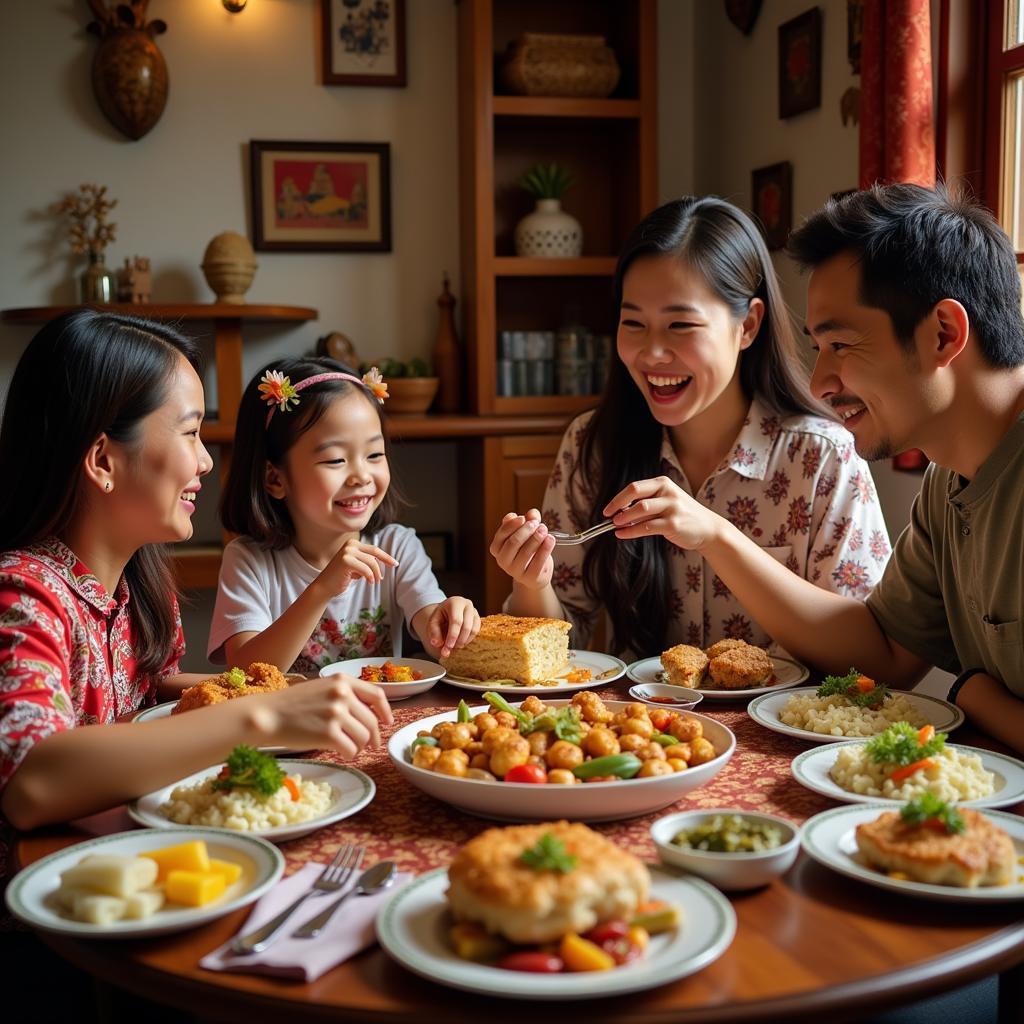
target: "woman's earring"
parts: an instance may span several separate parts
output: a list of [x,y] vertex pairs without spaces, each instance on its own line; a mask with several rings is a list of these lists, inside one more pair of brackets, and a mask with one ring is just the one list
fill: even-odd
[[106,481],[104,489],[107,493],[108,492],[110,491],[112,486],[110,481]]

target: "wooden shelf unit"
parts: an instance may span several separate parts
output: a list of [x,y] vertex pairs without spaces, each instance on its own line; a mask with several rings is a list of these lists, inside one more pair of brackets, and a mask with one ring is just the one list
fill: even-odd
[[[611,287],[619,250],[631,228],[657,204],[656,93],[656,0],[461,0],[458,6],[460,191],[462,294],[469,408],[484,419],[550,416],[563,423],[596,403],[596,396],[501,396],[497,395],[498,332],[556,330],[568,321],[582,322],[596,334],[614,334],[615,316]],[[541,505],[562,427],[546,437],[488,434],[460,446],[460,506],[467,510],[464,543],[470,567],[481,565],[475,550],[485,551],[503,513]],[[623,74],[612,96],[602,99],[504,95],[495,78],[507,45],[526,31],[603,35],[614,50]],[[584,234],[583,254],[577,259],[541,259],[516,257],[513,236],[516,223],[533,208],[533,200],[516,184],[524,171],[540,161],[564,164],[576,182],[563,198],[563,207],[580,221]],[[482,563],[485,611],[496,611],[511,585],[491,558]]]
[[[282,305],[207,303],[167,303],[133,304],[116,303],[90,306],[100,311],[132,315],[154,320],[169,320],[174,326],[183,321],[212,321],[214,325],[214,354],[216,373],[216,399],[217,419],[204,422],[200,431],[204,443],[220,447],[222,481],[228,465],[234,438],[235,421],[244,385],[242,357],[242,323],[273,322],[301,322],[318,319],[318,311],[312,308]],[[193,589],[216,587],[222,548],[211,545],[183,545],[175,550],[175,566],[182,588]],[[57,316],[82,307],[77,305],[15,308],[0,311],[0,321],[15,324],[42,324]]]

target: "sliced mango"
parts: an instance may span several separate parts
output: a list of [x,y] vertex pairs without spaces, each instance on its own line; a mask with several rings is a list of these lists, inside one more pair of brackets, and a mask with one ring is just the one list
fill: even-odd
[[156,862],[158,866],[158,881],[163,881],[171,871],[178,870],[207,873],[211,868],[211,863],[205,842],[200,839],[140,854],[140,856],[148,858]]
[[227,884],[224,874],[209,872],[200,872],[175,869],[168,872],[165,883],[165,893],[168,901],[196,907],[203,906],[218,898],[225,891]]
[[241,877],[242,871],[242,867],[239,863],[210,858],[209,865],[209,872],[225,876],[226,885],[230,885],[236,882]]

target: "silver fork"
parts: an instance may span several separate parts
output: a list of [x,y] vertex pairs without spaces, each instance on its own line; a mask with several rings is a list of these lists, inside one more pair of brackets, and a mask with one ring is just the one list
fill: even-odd
[[600,535],[617,528],[615,523],[611,519],[603,522],[577,533],[566,533],[561,531],[548,529],[549,535],[555,538],[555,546],[570,546],[582,544]]
[[339,848],[331,862],[326,866],[311,887],[279,914],[260,928],[244,936],[236,938],[232,944],[232,951],[237,954],[246,954],[257,953],[266,948],[291,915],[311,896],[336,892],[344,886],[362,858],[364,852],[362,847],[356,847],[351,844],[345,844]]

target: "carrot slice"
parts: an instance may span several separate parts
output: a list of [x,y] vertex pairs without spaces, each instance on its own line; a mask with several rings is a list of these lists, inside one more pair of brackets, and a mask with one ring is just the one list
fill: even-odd
[[919,745],[924,745],[934,738],[935,732],[935,727],[931,724],[927,724],[920,728],[917,735]]
[[932,767],[934,763],[931,759],[925,758],[899,768],[894,771],[890,777],[895,784],[903,781],[920,770]]
[[301,799],[301,795],[299,787],[293,779],[287,776],[285,776],[283,785],[290,791],[292,801],[298,801]]
[[856,688],[861,693],[867,693],[874,689],[876,684],[874,680],[864,675],[859,675],[856,682]]

